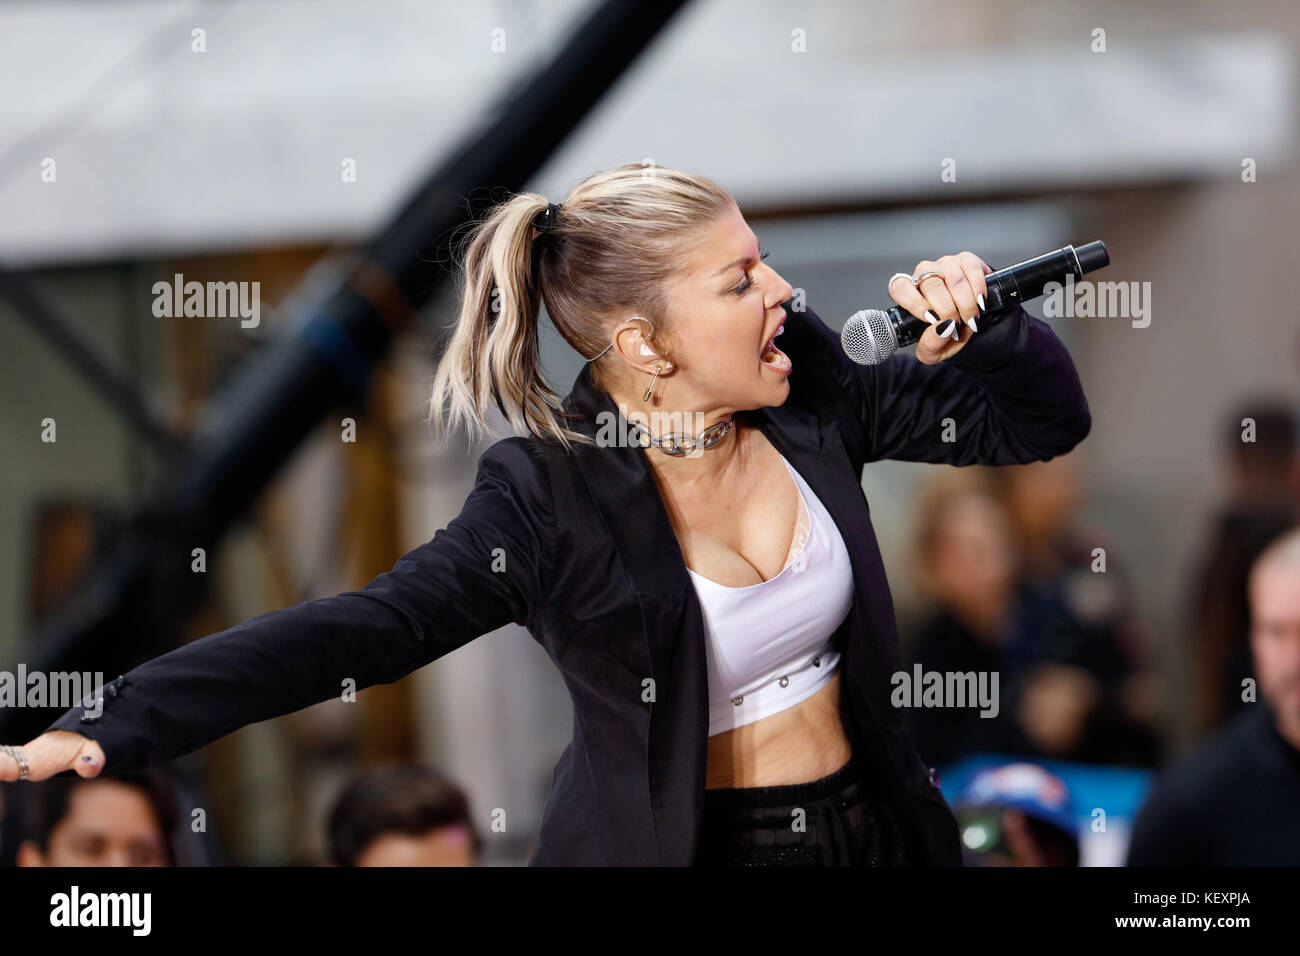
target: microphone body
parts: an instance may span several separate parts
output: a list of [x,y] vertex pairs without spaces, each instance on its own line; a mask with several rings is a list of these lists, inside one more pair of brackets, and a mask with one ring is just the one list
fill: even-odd
[[[986,275],[985,311],[978,319],[982,328],[996,324],[1001,314],[1013,306],[1043,295],[1046,287],[1053,282],[1063,284],[1069,275],[1075,279],[1109,264],[1109,255],[1103,241],[1094,241],[1078,248],[1068,245],[1060,249],[1013,265]],[[845,324],[840,336],[844,351],[859,364],[879,364],[902,347],[915,343],[930,324],[916,317],[901,306],[896,305],[886,310],[865,309],[855,313]]]

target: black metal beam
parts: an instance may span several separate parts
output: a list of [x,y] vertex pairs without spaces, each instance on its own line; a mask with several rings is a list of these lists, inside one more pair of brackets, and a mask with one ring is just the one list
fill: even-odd
[[139,434],[164,455],[176,454],[183,445],[183,439],[169,428],[146,398],[115,365],[103,349],[86,335],[26,274],[10,270],[0,264],[0,293],[9,299],[20,319],[58,351],[68,362]]

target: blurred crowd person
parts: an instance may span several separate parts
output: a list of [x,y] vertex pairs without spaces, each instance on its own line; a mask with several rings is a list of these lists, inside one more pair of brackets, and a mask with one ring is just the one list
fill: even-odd
[[1156,782],[1139,812],[1129,848],[1128,865],[1140,866],[1300,865],[1300,530],[1292,530],[1268,546],[1248,571],[1249,646],[1257,679],[1257,700],[1244,702],[1235,715],[1204,744],[1181,760]]
[[[119,866],[176,866],[180,816],[176,791],[162,768],[120,773],[105,772],[96,777],[59,776],[25,785],[21,806],[5,806],[6,812],[16,816],[21,837],[14,861],[18,866],[114,867]],[[340,793],[330,808],[327,824],[330,864],[340,866],[477,866],[484,842],[471,821],[468,798],[459,787],[433,770],[419,765],[398,765],[367,771],[354,778]]]
[[1077,527],[1080,482],[1072,455],[1045,462],[994,469],[961,469],[946,473],[926,488],[920,498],[917,538],[918,578],[936,608],[906,642],[909,673],[918,664],[923,672],[998,674],[999,713],[985,718],[976,707],[911,707],[904,711],[905,724],[925,761],[941,767],[977,752],[1144,766],[1154,765],[1162,754],[1156,720],[1160,705],[1159,684],[1145,660],[1146,639],[1137,622],[1128,587],[1107,539]]
[[960,827],[964,865],[985,867],[1022,866],[1078,866],[1080,861],[1078,826],[1068,788],[1060,778],[1041,767],[1028,763],[1009,763],[986,769],[975,774],[963,790],[954,809]]
[[[1159,762],[1163,751],[1158,728],[1164,700],[1162,684],[1148,658],[1154,639],[1139,619],[1128,574],[1111,539],[1098,529],[1081,525],[1078,515],[1083,504],[1083,482],[1076,453],[1043,461],[985,472],[1010,522],[1018,561],[1018,594],[1027,628],[1037,644],[1042,665],[1028,688],[1022,718],[1043,754],[1088,762],[1152,766]],[[1051,736],[1054,697],[1059,686],[1076,705],[1071,710],[1082,715],[1072,723],[1058,720],[1064,735]]]
[[89,867],[174,866],[177,862],[173,840],[180,818],[175,792],[161,771],[147,770],[116,774],[107,771],[94,778],[56,776],[27,786],[23,810],[25,837],[18,847],[17,866]]
[[467,796],[459,787],[432,769],[419,765],[401,765],[370,770],[357,777],[341,792],[330,812],[327,825],[331,865],[340,866],[477,866],[483,842],[472,822]]
[[1296,525],[1300,515],[1300,453],[1297,449],[1298,417],[1289,406],[1279,401],[1257,400],[1244,403],[1226,418],[1220,440],[1227,468],[1228,492],[1197,562],[1188,597],[1193,639],[1193,719],[1199,733],[1217,728],[1243,708],[1243,680],[1251,676],[1250,619],[1247,596],[1247,578],[1250,567],[1267,546]]

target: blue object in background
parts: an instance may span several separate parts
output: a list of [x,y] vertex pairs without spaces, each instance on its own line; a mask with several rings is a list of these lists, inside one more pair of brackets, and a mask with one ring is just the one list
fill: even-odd
[[[1080,866],[1123,865],[1135,816],[1152,782],[1152,771],[1137,768],[1105,766],[995,754],[978,753],[939,770],[940,790],[951,806],[956,807],[973,778],[982,771],[1011,764],[1027,763],[1040,767],[1059,778],[1069,790],[1070,807],[1080,848]],[[1094,819],[1104,824],[1104,830],[1094,829]]]

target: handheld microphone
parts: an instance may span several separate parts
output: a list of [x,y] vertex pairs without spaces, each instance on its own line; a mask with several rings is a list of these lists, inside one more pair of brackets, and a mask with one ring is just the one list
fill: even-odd
[[[1064,284],[1068,275],[1076,279],[1087,273],[1107,266],[1111,260],[1103,241],[1094,241],[1076,249],[1071,245],[985,275],[987,290],[984,299],[986,308],[979,318],[980,328],[996,323],[999,313],[1015,305],[1043,295],[1046,286],[1053,282]],[[859,364],[872,365],[881,363],[900,348],[916,342],[930,323],[915,316],[896,304],[887,310],[864,309],[854,314],[845,324],[841,333],[841,343],[846,354]]]

